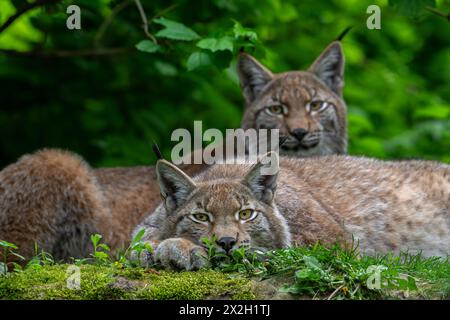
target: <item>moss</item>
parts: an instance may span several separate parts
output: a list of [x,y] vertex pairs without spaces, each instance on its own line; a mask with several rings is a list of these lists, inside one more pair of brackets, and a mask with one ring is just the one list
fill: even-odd
[[171,272],[167,271],[153,272],[142,269],[119,269],[112,267],[106,267],[90,265],[83,265],[80,270],[81,280],[81,286],[80,290],[68,289],[67,284],[67,279],[71,274],[66,272],[68,265],[56,265],[33,269],[28,269],[22,272],[13,273],[0,277],[0,299],[7,299],[207,299],[216,298],[239,299],[254,299],[255,295],[252,291],[253,286],[249,280],[244,278],[231,278],[227,275],[222,273],[208,270],[195,272]]

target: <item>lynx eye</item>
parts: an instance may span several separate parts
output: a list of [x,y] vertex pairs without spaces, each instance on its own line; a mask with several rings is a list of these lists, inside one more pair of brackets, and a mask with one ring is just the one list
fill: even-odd
[[208,214],[204,213],[195,213],[191,215],[192,220],[196,221],[194,222],[199,222],[203,223],[204,222],[208,222],[210,219]]
[[247,221],[251,220],[255,218],[257,214],[254,210],[248,209],[244,209],[246,210],[241,210],[238,214],[238,215],[239,220]]
[[280,115],[284,114],[284,109],[282,105],[274,105],[267,107],[267,109],[266,109],[269,114],[276,115]]
[[309,112],[315,111],[313,112],[319,112],[324,110],[328,107],[328,103],[324,101],[316,100],[308,103],[307,107]]

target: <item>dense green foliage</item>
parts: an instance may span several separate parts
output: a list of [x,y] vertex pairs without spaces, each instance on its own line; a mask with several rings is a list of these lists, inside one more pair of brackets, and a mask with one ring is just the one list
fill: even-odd
[[[204,120],[204,128],[235,128],[239,126],[243,105],[235,70],[235,55],[242,46],[275,71],[307,68],[317,55],[348,26],[354,26],[343,42],[347,64],[344,95],[349,108],[350,153],[385,158],[428,158],[450,162],[450,42],[449,23],[444,18],[425,10],[425,6],[434,7],[441,12],[449,12],[450,4],[446,1],[386,1],[333,0],[321,1],[269,0],[198,0],[141,0],[149,25],[149,37],[143,30],[140,14],[133,0],[56,0],[54,4],[29,10],[0,34],[0,166],[6,165],[22,154],[44,147],[57,147],[69,149],[79,153],[95,166],[130,165],[153,163],[155,159],[149,147],[153,141],[158,142],[167,156],[174,143],[169,138],[175,128],[193,128],[193,120]],[[67,30],[66,25],[66,7],[74,3],[81,7],[82,30]],[[0,1],[0,25],[29,2],[25,0]],[[367,6],[374,3],[381,5],[381,30],[370,30],[366,28]]]

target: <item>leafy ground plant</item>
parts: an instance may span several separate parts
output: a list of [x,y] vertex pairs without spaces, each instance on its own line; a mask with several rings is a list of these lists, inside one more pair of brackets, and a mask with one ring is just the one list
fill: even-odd
[[19,270],[21,269],[20,265],[15,262],[11,261],[10,262],[11,258],[15,258],[15,260],[19,259],[20,260],[24,260],[24,257],[17,253],[16,251],[18,248],[15,244],[2,240],[0,240],[0,250],[2,251],[0,255],[0,258],[4,258],[0,262],[0,275],[5,275],[11,267],[15,270]]
[[[210,257],[214,269],[223,272],[232,272],[254,278],[258,276],[262,282],[268,279],[278,279],[280,286],[279,291],[297,296],[332,299],[369,299],[392,298],[428,298],[445,299],[450,297],[450,263],[449,258],[425,258],[420,254],[411,254],[407,252],[403,252],[398,255],[389,254],[385,255],[367,256],[359,255],[357,245],[350,248],[343,248],[338,244],[328,247],[318,244],[313,246],[297,247],[272,251],[265,253],[254,252],[250,253],[239,249],[226,259],[215,260]],[[211,245],[210,241],[205,243]]]
[[[144,232],[139,232],[129,247],[115,255],[110,252],[108,246],[101,243],[101,235],[92,235],[93,252],[90,258],[76,260],[80,273],[80,288],[74,291],[67,288],[67,271],[72,265],[54,262],[50,255],[41,251],[22,269],[18,268],[0,276],[0,299],[174,299],[205,299],[216,298],[239,299],[271,299],[275,298],[308,299],[450,299],[450,258],[425,258],[419,254],[402,253],[398,255],[391,254],[374,256],[365,256],[358,253],[357,247],[344,248],[339,245],[325,246],[318,244],[310,246],[288,248],[266,252],[250,252],[243,249],[234,251],[232,255],[228,256],[215,252],[214,239],[202,239],[209,252],[203,257],[210,261],[210,269],[193,272],[180,272],[166,271],[157,265],[144,269],[129,258],[132,251],[152,250],[148,245],[141,241]],[[10,255],[17,249],[14,245],[1,242]]]

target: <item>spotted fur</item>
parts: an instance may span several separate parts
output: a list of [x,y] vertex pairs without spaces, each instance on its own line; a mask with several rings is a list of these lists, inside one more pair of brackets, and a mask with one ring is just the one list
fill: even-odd
[[[244,97],[246,102],[246,108],[241,124],[242,129],[257,128],[255,129],[279,129],[281,138],[285,141],[280,149],[280,154],[301,157],[336,154],[345,154],[347,150],[347,133],[346,106],[342,96],[344,73],[344,57],[340,43],[336,41],[329,45],[307,71],[291,71],[278,74],[274,74],[248,54],[242,53],[238,61],[238,72]],[[282,108],[283,112],[274,114],[271,108]],[[316,110],[310,105],[316,105],[320,102],[322,107]]]
[[[264,176],[260,174],[261,162],[254,166],[246,165],[215,165],[192,179],[165,160],[157,163],[157,172],[164,202],[135,229],[135,233],[144,228],[146,241],[156,241],[157,256],[147,255],[146,263],[155,259],[168,267],[177,262],[177,256],[188,255],[179,245],[175,246],[168,239],[185,239],[185,248],[195,249],[197,255],[202,245],[202,237],[232,237],[236,239],[232,251],[242,246],[257,250],[267,250],[295,245],[312,244],[316,242],[349,244],[354,239],[359,243],[359,251],[368,254],[407,251],[414,253],[421,251],[426,256],[444,256],[450,253],[450,166],[431,161],[406,161],[392,162],[363,158],[336,155],[316,158],[280,158],[280,170],[276,176]],[[249,208],[258,214],[254,219],[243,223],[236,218],[236,213]],[[208,223],[197,223],[191,216],[200,212],[210,216]],[[176,264],[189,270],[196,268],[191,262]],[[163,254],[158,247],[159,241],[163,247]]]

